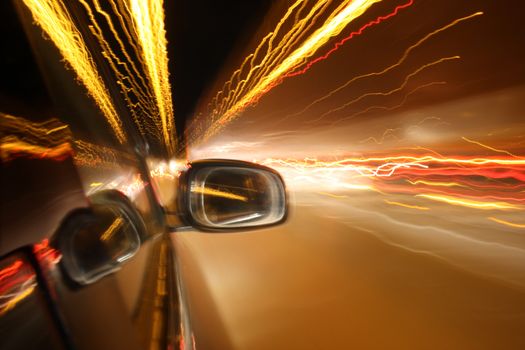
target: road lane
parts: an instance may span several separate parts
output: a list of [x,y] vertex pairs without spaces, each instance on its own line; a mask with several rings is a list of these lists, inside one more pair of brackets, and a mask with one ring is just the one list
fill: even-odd
[[[235,234],[210,234],[190,232],[172,234],[172,241],[175,247],[197,349],[333,349],[356,348],[481,349],[521,349],[525,347],[525,336],[521,330],[525,320],[525,294],[521,237],[504,237],[501,232],[490,232],[491,225],[482,232],[469,223],[468,211],[461,210],[445,218],[390,210],[377,210],[378,198],[350,193],[343,201],[318,194],[299,194],[289,222],[282,227]],[[402,221],[408,216],[412,227]]]

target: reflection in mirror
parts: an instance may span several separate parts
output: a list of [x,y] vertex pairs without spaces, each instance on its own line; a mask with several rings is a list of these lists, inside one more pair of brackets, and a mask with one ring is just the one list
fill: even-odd
[[140,247],[140,239],[137,231],[125,213],[109,207],[95,206],[93,212],[78,212],[71,217],[61,235],[60,245],[63,255],[63,264],[70,277],[76,282],[82,284],[89,284],[114,271],[119,268],[121,263],[133,256]]
[[189,209],[193,219],[197,224],[209,228],[234,228],[260,226],[272,224],[280,221],[284,218],[286,211],[286,198],[284,186],[279,176],[268,170],[258,168],[223,166],[212,166],[199,168],[190,180]]

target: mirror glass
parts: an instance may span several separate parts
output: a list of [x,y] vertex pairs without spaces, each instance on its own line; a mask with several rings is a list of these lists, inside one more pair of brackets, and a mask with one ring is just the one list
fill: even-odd
[[286,211],[286,196],[283,182],[279,176],[270,171],[258,168],[223,166],[210,166],[197,169],[190,180],[189,207],[190,213],[196,224],[209,228],[235,228],[267,225],[279,222],[284,218]]
[[123,262],[133,256],[140,247],[140,239],[136,229],[125,213],[114,208],[108,207],[96,206],[92,213],[80,213],[72,218],[68,225],[69,231],[64,233],[61,243],[61,248],[63,256],[62,261],[70,277],[76,282],[82,284],[89,284],[118,269]]

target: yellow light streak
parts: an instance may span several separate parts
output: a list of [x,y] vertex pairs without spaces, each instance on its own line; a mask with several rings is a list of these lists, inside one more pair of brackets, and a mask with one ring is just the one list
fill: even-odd
[[[218,132],[224,125],[237,117],[245,108],[254,103],[274,84],[278,83],[281,78],[288,72],[301,65],[307,58],[311,56],[331,38],[338,35],[348,24],[361,15],[371,6],[382,0],[355,0],[353,1],[345,1],[332,13],[324,24],[313,33],[297,48],[287,56],[278,59],[279,62],[265,75],[259,79],[251,86],[250,90],[245,93],[224,113],[219,117],[216,123],[212,124],[203,135],[203,139],[206,139]],[[287,47],[287,43],[284,43],[280,48]],[[302,22],[299,26],[304,25]]]
[[[401,102],[393,106],[387,107],[388,106],[377,105],[371,106],[362,111],[357,112],[350,115],[344,118],[344,120],[348,120],[360,115],[370,112],[372,110],[381,110],[392,111],[401,107],[406,103],[409,97],[418,91],[425,88],[438,85],[444,85],[447,83],[443,81],[436,82],[432,82],[421,85],[413,89],[406,94],[401,101]],[[343,120],[337,120],[334,124],[341,122]]]
[[191,192],[214,196],[219,197],[247,202],[248,198],[244,196],[238,195],[232,193],[206,187],[195,187],[191,189]]
[[[453,56],[449,57],[445,57],[429,63],[423,65],[411,73],[406,76],[402,82],[402,84],[395,88],[385,92],[372,92],[363,94],[349,101],[338,107],[332,109],[322,114],[317,118],[308,122],[311,123],[317,122],[323,119],[327,116],[334,113],[344,109],[368,97],[375,96],[388,96],[400,91],[404,89],[407,85],[411,78],[412,78],[424,70],[428,68],[439,64],[445,62],[459,59],[461,56]],[[354,115],[340,119],[336,122],[341,122],[349,119],[353,117]]]
[[476,209],[487,210],[503,210],[512,209],[516,210],[523,209],[522,207],[505,202],[486,202],[478,201],[455,197],[442,195],[430,194],[419,194],[415,197],[420,197],[453,205],[462,206]]
[[[375,137],[369,137],[358,142],[361,143],[373,142],[379,145],[383,144],[388,137],[393,138],[397,141],[401,141],[406,138],[401,138],[394,133],[402,132],[402,128],[387,128],[379,139]],[[441,118],[435,117],[426,117],[417,123],[418,124],[411,125],[405,128],[405,133],[407,133],[412,129],[419,129],[426,121],[431,120],[439,121],[439,124],[449,124],[442,121]],[[426,84],[415,89],[408,93],[404,98],[402,102],[397,106],[401,106],[406,101],[408,96],[418,90],[422,88],[427,86],[439,84],[444,82],[436,82],[434,83]],[[387,107],[377,106],[369,108],[379,108],[391,110],[393,107]]]
[[319,194],[330,197],[338,199],[342,199],[347,198],[349,197],[345,195],[338,195],[330,193],[324,192],[318,192],[318,194]]
[[98,145],[82,140],[74,140],[74,146],[76,151],[74,159],[76,164],[79,166],[98,167],[112,168],[117,167],[123,163],[133,164],[137,161],[133,157],[123,152],[118,151],[112,148]]
[[371,141],[379,145],[383,144],[387,137],[391,137],[399,141],[399,137],[394,134],[396,132],[401,130],[401,128],[387,128],[383,133],[380,139],[379,140],[374,137],[369,137],[363,140],[359,141],[359,143],[366,143],[370,141]]
[[[436,153],[436,155],[410,155],[363,157],[353,157],[327,161],[319,160],[315,158],[292,159],[269,158],[256,162],[273,168],[279,171],[289,183],[297,187],[312,186],[319,188],[326,186],[331,189],[361,189],[377,191],[381,193],[381,187],[376,185],[380,179],[394,176],[401,171],[405,174],[414,174],[418,177],[425,176],[425,170],[429,170],[431,174],[439,174],[438,169],[442,169],[443,164],[443,175],[447,175],[448,171],[455,172],[450,167],[451,163],[455,168],[462,168],[468,174],[476,175],[480,172],[487,170],[489,179],[491,169],[497,176],[499,168],[513,168],[525,165],[524,159],[498,158],[448,158]],[[418,180],[417,178],[408,182],[413,185],[423,184],[431,186],[444,187],[459,187],[475,190],[467,184],[453,182],[433,181],[424,179]],[[374,179],[374,185],[362,184],[363,178]],[[417,189],[417,193],[423,190]]]
[[497,223],[505,225],[511,227],[516,228],[525,229],[525,224],[520,224],[514,223],[504,220],[493,217],[488,217],[488,219]]
[[[110,15],[102,9],[98,0],[93,0],[93,5],[97,13],[101,14],[105,19],[112,35],[115,40],[119,45],[118,51],[124,56],[124,60],[121,60],[112,48],[104,33],[96,19],[94,12],[86,0],[79,0],[86,10],[91,23],[88,27],[93,35],[98,41],[102,50],[102,54],[106,59],[116,78],[116,82],[120,87],[123,96],[129,108],[129,111],[135,122],[140,132],[144,135],[146,127],[149,133],[154,136],[159,137],[158,132],[155,128],[149,126],[145,119],[151,119],[151,111],[156,109],[153,96],[149,93],[147,84],[128,53],[126,48],[115,27]],[[122,28],[127,36],[127,42],[133,45],[133,39],[127,30],[124,24]],[[115,11],[117,16],[121,16],[115,4],[111,2]],[[137,101],[136,103],[132,101],[132,96],[136,97]],[[122,73],[120,67],[124,67]],[[137,82],[137,77],[141,83]]]
[[450,23],[431,32],[406,49],[401,57],[398,61],[380,71],[365,74],[354,77],[335,89],[334,89],[325,95],[313,101],[301,110],[295,113],[286,116],[280,121],[283,121],[289,118],[297,116],[305,112],[315,105],[329,98],[347,87],[351,84],[362,79],[382,75],[400,66],[409,56],[412,51],[434,36],[455,26],[460,23],[478,16],[483,15],[483,12],[476,12],[476,13],[457,19]]
[[46,131],[46,135],[48,135],[52,133],[56,133],[55,132],[67,129],[69,127],[66,125],[62,125]]
[[441,157],[429,155],[420,156],[406,155],[400,155],[396,156],[359,157],[350,157],[332,161],[323,161],[313,158],[305,158],[304,160],[288,159],[268,158],[260,163],[271,166],[278,165],[297,168],[297,169],[320,168],[341,168],[346,167],[355,163],[376,163],[389,164],[393,166],[401,164],[413,164],[436,163],[442,164],[453,163],[476,166],[493,164],[496,165],[525,165],[525,159],[486,158],[463,158]]
[[464,137],[462,137],[463,140],[468,142],[474,144],[478,145],[482,147],[498,153],[503,153],[511,156],[515,158],[520,158],[520,157],[513,154],[508,151],[504,150],[497,149],[489,146],[477,141]]
[[[212,103],[216,102],[221,95],[224,95],[224,90],[229,89],[228,95],[223,98],[219,106],[216,106],[213,112],[216,116],[225,112],[225,109],[231,107],[237,97],[245,91],[246,83],[251,80],[251,87],[260,78],[262,69],[264,65],[271,67],[274,63],[274,58],[278,53],[283,54],[285,51],[283,46],[290,46],[288,40],[292,34],[299,33],[299,37],[306,32],[303,30],[298,30],[303,27],[302,22],[307,21],[314,25],[316,17],[311,19],[312,16],[323,2],[326,6],[330,1],[319,1],[304,18],[299,22],[299,18],[307,3],[306,1],[298,0],[288,8],[285,14],[280,20],[273,31],[266,35],[259,44],[253,53],[247,56],[244,60],[239,69],[235,71],[229,81],[225,83],[222,90],[217,93]],[[274,43],[280,34],[282,28],[297,8],[292,28],[280,40],[274,47]],[[249,68],[245,79],[239,81],[240,77],[244,68],[248,63],[249,59]],[[260,53],[266,45],[266,51],[260,62],[254,66],[254,62],[257,62]],[[231,89],[232,83],[235,78],[237,81],[235,88]],[[324,11],[319,11],[319,15]],[[298,6],[302,3],[302,6]]]
[[9,161],[16,155],[21,153],[29,155],[36,158],[63,159],[73,154],[73,151],[69,143],[63,143],[56,146],[48,147],[29,143],[13,136],[8,136],[0,139],[0,158],[4,161]]
[[[126,0],[110,0],[111,14],[103,9],[99,0],[86,1],[80,0],[86,10],[91,23],[89,27],[93,35],[99,43],[103,54],[115,76],[129,111],[140,133],[145,136],[155,137],[171,157],[176,147],[176,138],[171,89],[169,82],[167,43],[165,36],[162,0],[148,0],[144,1]],[[97,14],[102,15],[110,31],[104,32],[97,20]],[[138,62],[134,62],[132,55],[128,51],[128,47],[132,48]],[[111,43],[115,43],[119,46],[113,49]]]
[[157,105],[162,128],[162,133],[166,147],[169,153],[173,154],[176,148],[174,132],[175,132],[171,90],[169,79],[167,48],[167,43],[165,35],[163,5],[162,1],[156,0],[130,0],[131,15],[132,15],[134,27],[141,51],[141,56],[146,66],[146,70]]
[[[308,33],[317,21],[331,1],[322,0],[317,2],[311,9],[304,18],[295,22],[295,24],[291,30],[286,33],[281,41],[282,45],[278,45],[275,50],[272,51],[264,57],[263,61],[257,66],[262,69],[258,69],[256,73],[251,79],[247,78],[248,82],[249,82],[247,90],[253,89],[259,81],[271,73],[275,66],[282,62],[289,55],[293,48],[295,46],[299,43],[305,33]],[[306,2],[303,2],[303,5],[297,13],[295,18],[298,18],[301,10],[305,7]],[[344,2],[343,4],[333,12],[336,12],[342,9],[344,5]],[[299,64],[303,64],[306,58],[305,56]],[[332,15],[326,20],[329,20],[334,16]],[[230,108],[231,104],[227,107]]]
[[467,165],[486,165],[490,164],[505,165],[525,165],[525,159],[512,159],[490,158],[464,158],[438,157],[429,155],[421,156],[402,155],[398,156],[371,157],[355,158],[347,158],[331,162],[323,162],[315,160],[312,164],[313,168],[319,166],[319,164],[340,165],[346,163],[385,162],[422,163],[455,163]]
[[122,225],[124,221],[121,217],[117,217],[112,223],[105,231],[100,237],[100,240],[105,242],[111,239],[115,233]]
[[394,201],[390,201],[385,199],[384,202],[391,205],[399,206],[412,209],[421,210],[425,211],[430,209],[431,208],[421,206],[405,204],[405,203],[398,202]]
[[79,80],[85,87],[100,109],[111,127],[120,143],[125,143],[127,138],[109,93],[103,81],[98,73],[97,68],[81,35],[67,11],[63,2],[59,0],[23,0],[24,4],[30,9],[34,20],[43,30],[56,46],[66,61],[76,74]]
[[51,147],[70,141],[72,139],[72,135],[67,125],[64,124],[55,118],[52,118],[43,122],[34,122],[24,118],[2,113],[0,111],[0,118],[2,133],[15,135],[26,142]]
[[421,184],[430,186],[445,187],[470,187],[456,182],[438,182],[423,180],[419,180],[413,181],[407,180],[410,184],[415,185]]
[[0,304],[0,316],[2,316],[10,310],[14,308],[18,303],[30,295],[34,290],[36,286],[37,285],[33,282],[34,283],[22,291],[14,297],[5,303]]

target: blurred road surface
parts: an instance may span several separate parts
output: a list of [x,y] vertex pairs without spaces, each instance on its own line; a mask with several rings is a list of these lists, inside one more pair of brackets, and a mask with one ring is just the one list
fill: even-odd
[[[521,231],[490,224],[475,226],[479,219],[479,211],[461,208],[451,211],[449,205],[438,204],[426,213],[407,208],[392,207],[378,200],[379,194],[352,192],[335,197],[324,194],[297,194],[289,223],[275,228],[236,234],[218,234],[186,232],[172,234],[172,241],[175,247],[197,349],[502,349],[525,349],[525,237]],[[440,217],[440,209],[448,215]]]

